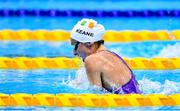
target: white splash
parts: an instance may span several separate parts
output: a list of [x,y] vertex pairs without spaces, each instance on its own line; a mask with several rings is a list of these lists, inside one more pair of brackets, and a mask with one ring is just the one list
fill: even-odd
[[161,50],[158,55],[154,56],[156,57],[160,57],[169,58],[176,57],[180,57],[180,43],[176,43],[175,45],[169,45]]
[[146,78],[143,79],[138,81],[140,85],[140,89],[142,90],[144,94],[150,94],[154,93],[165,94],[171,94],[180,93],[180,87],[177,86],[180,86],[180,82],[177,82],[166,80],[165,81],[163,84],[157,81],[152,81]]
[[152,93],[159,92],[161,88],[161,84],[158,82],[150,81],[149,79],[143,78],[142,80],[138,81],[140,85],[139,85],[142,92],[145,93],[150,93],[148,94]]
[[[164,83],[162,83],[158,81],[153,81],[147,78],[143,78],[143,79],[138,81],[139,83],[140,89],[143,93],[144,94],[151,94],[155,93],[162,94],[167,94],[167,95],[171,94],[180,93],[180,87],[177,86],[180,86],[180,82],[176,82],[167,80],[164,81]],[[87,90],[92,93],[101,93],[99,88],[95,87],[91,85],[90,84],[89,82],[86,74],[85,67],[83,67],[78,70],[77,70],[75,79],[73,80],[67,80],[69,81],[65,83],[65,84],[75,89],[86,90]]]
[[180,87],[177,86],[180,86],[180,83],[175,82],[167,80],[166,80],[163,86],[163,89],[161,93],[164,94],[169,94],[180,93]]
[[81,67],[81,68],[77,70],[75,79],[74,80],[70,80],[68,83],[68,85],[74,88],[79,89],[87,90],[88,89],[90,85],[88,80],[86,72],[85,67]]
[[[151,79],[147,78],[144,77],[143,79],[138,81],[140,88],[140,89],[143,93],[144,94],[154,94],[152,93],[161,94],[165,94],[169,95],[171,94],[180,93],[180,82],[171,81],[169,80],[165,80],[163,83],[158,81],[152,81]],[[73,79],[68,79],[68,81],[63,84],[65,84],[75,89],[85,90],[89,92],[90,93],[105,93],[103,92],[107,93],[104,91],[104,92],[98,88],[94,86],[90,85],[90,84],[87,77],[85,67],[82,67],[78,70],[77,70],[75,79],[71,80]]]

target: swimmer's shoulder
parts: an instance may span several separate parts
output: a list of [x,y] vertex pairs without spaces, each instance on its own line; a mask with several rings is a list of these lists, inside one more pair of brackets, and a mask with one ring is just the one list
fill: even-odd
[[96,69],[98,67],[99,67],[100,62],[99,64],[100,56],[97,54],[94,54],[87,56],[84,61],[85,65],[85,66],[90,67]]
[[87,56],[84,61],[85,65],[86,63],[89,64],[95,62],[98,58],[99,57],[95,54],[94,54]]
[[88,75],[92,75],[97,74],[100,70],[99,64],[96,62],[98,61],[94,55],[93,56],[91,55],[89,56],[87,56],[84,61],[84,66],[85,64],[86,71]]
[[85,58],[85,63],[88,62],[88,63],[91,62],[97,62],[97,60],[100,60],[102,55],[100,54],[101,52],[97,53],[95,53],[90,55]]

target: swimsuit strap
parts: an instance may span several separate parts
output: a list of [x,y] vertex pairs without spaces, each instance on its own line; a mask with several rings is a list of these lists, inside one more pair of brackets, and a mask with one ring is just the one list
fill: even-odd
[[109,52],[117,56],[127,67],[130,71],[133,78],[134,76],[133,71],[131,69],[127,64],[119,55],[114,52],[107,50],[101,50],[97,52],[96,53],[100,52],[105,51]]
[[[106,50],[102,50],[97,52],[106,51],[107,51],[117,56],[127,67],[130,71],[131,73],[131,79],[125,84],[118,88],[114,90],[113,89],[105,88],[107,91],[112,92],[116,94],[117,94],[121,93],[119,94],[123,93],[121,94],[125,93],[126,94],[131,92],[126,92],[129,90],[126,90],[130,88],[129,87],[131,88],[132,86],[133,90],[131,90],[135,92],[133,93],[141,93],[139,89],[138,89],[136,85],[138,85],[138,83],[135,78],[135,76],[130,68],[127,64],[119,55],[114,52],[113,52]],[[102,83],[102,87],[103,86],[103,82],[101,79]],[[102,80],[102,77],[101,78]]]

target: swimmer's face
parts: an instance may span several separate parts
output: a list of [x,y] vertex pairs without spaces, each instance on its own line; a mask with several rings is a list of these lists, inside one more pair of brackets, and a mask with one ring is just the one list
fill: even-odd
[[71,39],[71,45],[75,46],[74,47],[74,51],[73,49],[74,53],[74,55],[78,55],[74,52],[77,50],[80,43],[80,42],[77,41],[73,39]]
[[73,39],[71,39],[71,45],[75,46],[74,47],[74,51],[73,49],[74,55],[80,56],[82,59],[85,59],[87,55],[89,49],[85,46],[85,44],[77,41]]

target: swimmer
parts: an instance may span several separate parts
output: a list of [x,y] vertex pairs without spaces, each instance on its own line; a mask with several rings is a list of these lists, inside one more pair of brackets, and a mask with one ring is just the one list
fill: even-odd
[[141,93],[141,92],[138,87],[138,84],[132,71],[129,67],[121,57],[115,53],[108,50],[106,48],[104,45],[104,40],[101,39],[103,38],[105,31],[105,29],[103,25],[99,24],[95,20],[91,19],[82,19],[74,26],[71,32],[71,45],[74,45],[74,55],[81,57],[85,65],[87,76],[90,83],[90,84],[98,87],[111,93],[120,94]]

